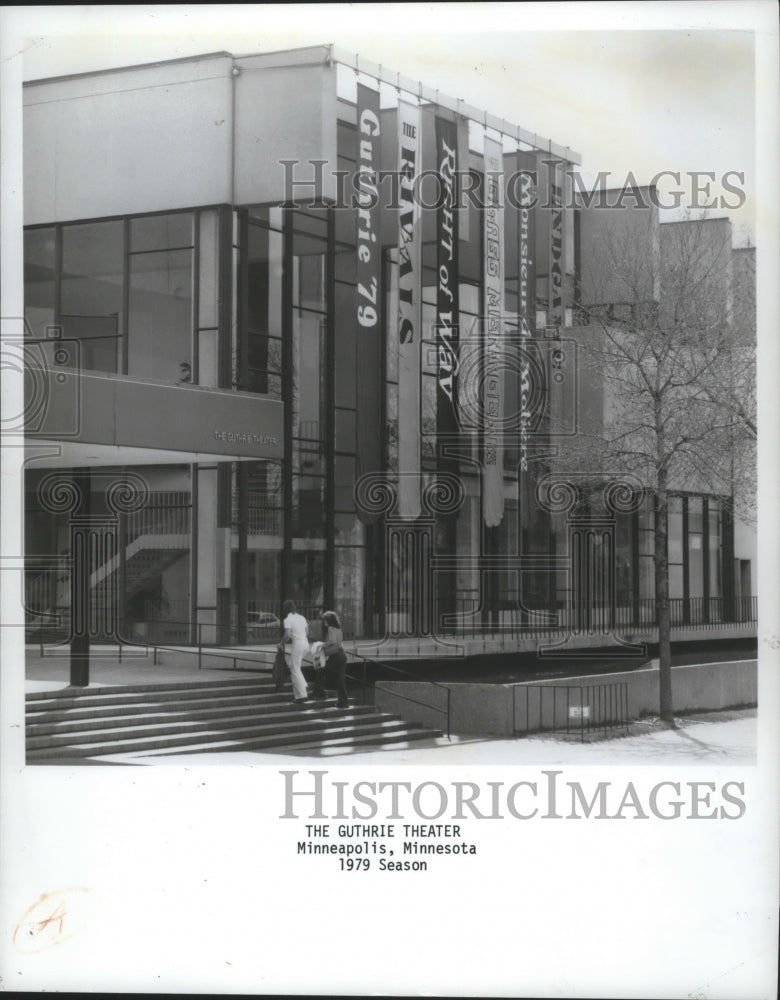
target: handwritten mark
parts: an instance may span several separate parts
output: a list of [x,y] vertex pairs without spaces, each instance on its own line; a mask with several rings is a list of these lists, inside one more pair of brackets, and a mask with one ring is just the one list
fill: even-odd
[[74,887],[43,894],[28,908],[16,926],[13,937],[13,943],[20,952],[29,954],[40,952],[70,938],[83,928],[91,919],[94,900],[91,891],[84,887]]

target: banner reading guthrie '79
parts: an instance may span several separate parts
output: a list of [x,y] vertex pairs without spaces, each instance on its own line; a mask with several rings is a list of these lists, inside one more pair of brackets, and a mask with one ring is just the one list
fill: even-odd
[[399,182],[399,222],[398,237],[399,257],[398,280],[398,422],[399,516],[412,519],[421,514],[420,489],[421,449],[420,428],[421,330],[421,248],[419,208],[415,189],[420,170],[420,108],[399,100],[398,115]]
[[[356,460],[358,477],[382,469],[382,414],[381,399],[375,388],[381,382],[383,345],[381,319],[381,262],[380,207],[378,192],[378,173],[381,144],[381,126],[379,92],[358,83],[357,92],[356,177],[357,203],[355,214],[356,271],[355,312],[357,339],[357,441]],[[364,523],[371,523],[379,516],[363,510],[358,506],[358,515]]]
[[504,510],[503,479],[503,454],[502,441],[504,413],[502,352],[503,348],[504,276],[504,245],[503,154],[501,143],[485,137],[484,144],[485,186],[486,194],[484,211],[484,277],[483,406],[482,410],[483,420],[483,513],[486,526],[494,527],[501,523]]

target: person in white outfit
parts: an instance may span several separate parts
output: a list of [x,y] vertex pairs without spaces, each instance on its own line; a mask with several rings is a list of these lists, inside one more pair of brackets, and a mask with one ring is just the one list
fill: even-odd
[[306,618],[296,612],[294,602],[289,600],[284,602],[282,610],[284,618],[283,623],[284,632],[280,646],[284,649],[287,666],[291,676],[294,700],[297,704],[306,701],[308,693],[307,686],[301,667],[303,656],[309,650],[308,627]]

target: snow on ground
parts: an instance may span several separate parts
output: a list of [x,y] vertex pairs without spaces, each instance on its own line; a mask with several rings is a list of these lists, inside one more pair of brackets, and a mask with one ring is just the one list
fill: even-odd
[[256,752],[244,751],[146,757],[118,754],[99,758],[101,763],[161,764],[192,767],[213,764],[246,765],[278,765],[316,763],[363,765],[557,765],[635,765],[754,764],[756,760],[756,709],[698,714],[679,719],[677,729],[667,729],[653,719],[631,724],[630,735],[586,742],[555,735],[516,739],[454,737],[417,745],[408,743],[374,749],[333,748],[316,752]]

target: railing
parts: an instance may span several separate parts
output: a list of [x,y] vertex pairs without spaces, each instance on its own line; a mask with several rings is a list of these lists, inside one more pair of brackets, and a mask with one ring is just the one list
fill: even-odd
[[[534,636],[557,636],[567,632],[616,632],[620,634],[647,631],[657,628],[655,599],[642,599],[634,605],[560,605],[554,608],[539,607],[529,610],[518,607],[516,602],[504,600],[496,610],[490,611],[481,606],[479,597],[457,599],[454,613],[445,614],[444,633],[467,637],[476,637],[497,632],[513,637]],[[668,602],[671,629],[702,629],[748,627],[757,624],[757,597],[737,598],[673,598]]]
[[446,693],[446,710],[438,706],[401,693],[396,690],[391,691],[392,696],[408,702],[420,705],[430,710],[444,715],[446,722],[446,738],[451,739],[451,728],[450,724],[451,716],[451,694],[449,686],[433,681],[426,677],[414,673],[404,668],[400,668],[385,661],[379,661],[352,653],[354,657],[362,663],[362,684],[364,693],[368,689],[367,670],[367,664],[371,664],[404,676],[428,686],[443,689]]
[[142,507],[125,515],[127,544],[144,535],[156,536],[155,547],[178,547],[180,536],[189,536],[191,523],[191,494],[187,491],[156,491],[148,493],[148,498]]
[[[606,736],[610,730],[623,729],[628,735],[630,722],[628,711],[628,682],[620,681],[589,685],[550,685],[520,684],[513,685],[513,734],[517,737],[546,732],[579,735],[582,742],[589,736],[602,733]],[[518,714],[518,689],[526,695],[520,698],[521,708]]]
[[[197,656],[198,670],[203,669],[204,659],[232,661],[232,671],[265,672],[271,673],[276,652],[263,650],[243,651],[239,653],[233,653],[207,647],[200,643],[194,649],[186,646],[171,646],[155,643],[149,643],[145,646],[153,651],[153,664],[157,666],[159,653],[165,651],[174,652],[178,654]],[[238,667],[239,662],[255,663],[260,662],[264,666]],[[207,669],[229,669],[224,667],[211,665]]]

